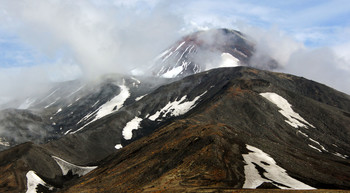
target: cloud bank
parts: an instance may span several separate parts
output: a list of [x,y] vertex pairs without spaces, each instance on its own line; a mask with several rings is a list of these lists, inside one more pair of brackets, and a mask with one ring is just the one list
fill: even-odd
[[[38,90],[33,86],[38,82],[66,80],[73,79],[83,75],[83,78],[90,80],[107,73],[127,73],[135,67],[146,66],[149,61],[180,36],[179,31],[182,25],[182,19],[170,12],[167,4],[154,1],[94,1],[46,0],[25,0],[21,1],[3,0],[0,6],[0,32],[5,31],[15,36],[19,42],[41,54],[38,58],[25,66],[14,69],[10,67],[0,67],[1,80],[1,94],[13,95],[13,90],[23,90],[22,94],[31,93],[27,88],[31,86],[33,90]],[[14,76],[7,76],[9,71],[15,71]],[[10,49],[8,45],[0,49]],[[14,87],[8,83],[16,82]],[[25,65],[26,63],[18,58]],[[29,57],[32,61],[34,57]]]
[[178,36],[177,32],[181,24],[181,20],[175,16],[167,13],[167,8],[165,4],[157,4],[150,10],[138,6],[131,3],[113,3],[113,1],[99,3],[92,1],[71,1],[39,0],[34,3],[30,0],[22,1],[8,1],[1,7],[5,8],[7,19],[12,21],[11,28],[26,42],[47,55],[52,56],[59,55],[74,61],[79,65],[88,77],[113,72],[125,72],[136,66],[138,66],[149,60],[162,50],[166,44],[170,44]]
[[277,61],[278,66],[273,70],[288,73],[304,77],[325,84],[343,92],[350,93],[350,57],[346,54],[350,49],[350,44],[344,44],[332,47],[307,48],[303,43],[299,42],[279,29],[275,27],[267,30],[259,28],[246,26],[241,26],[241,31],[249,36],[255,42],[256,52],[252,59],[251,64],[255,67],[265,69],[267,68],[260,64],[267,64],[261,61],[261,56],[268,55]]
[[[23,65],[0,65],[0,103],[13,97],[29,95],[40,92],[46,88],[48,82],[74,79],[80,77],[90,80],[106,73],[128,73],[136,67],[147,67],[148,62],[174,42],[182,35],[199,29],[218,28],[230,28],[239,30],[251,37],[255,42],[257,51],[252,63],[259,68],[265,68],[260,61],[263,55],[271,55],[279,64],[276,70],[294,74],[318,81],[350,94],[350,59],[348,55],[350,48],[349,34],[350,30],[346,30],[342,27],[321,27],[325,21],[337,19],[346,14],[347,6],[343,6],[339,14],[333,11],[329,13],[329,19],[326,15],[319,19],[319,13],[328,14],[327,7],[334,7],[342,3],[338,1],[326,2],[322,1],[319,6],[313,6],[308,3],[303,4],[290,2],[275,2],[271,5],[258,1],[252,2],[239,0],[227,1],[220,0],[216,1],[202,0],[185,1],[137,0],[79,0],[75,1],[61,0],[29,0],[16,1],[10,0],[2,0],[0,6],[0,35],[10,34],[8,39],[0,39],[0,50],[10,49],[5,53],[17,50],[17,58]],[[8,41],[29,49],[23,49],[12,48]],[[301,19],[297,15],[302,15],[311,20]],[[330,43],[330,38],[334,43]]]

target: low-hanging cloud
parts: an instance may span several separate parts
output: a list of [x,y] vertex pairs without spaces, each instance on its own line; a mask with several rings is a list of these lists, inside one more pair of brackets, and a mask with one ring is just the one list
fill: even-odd
[[[38,59],[38,63],[32,66],[20,67],[13,69],[5,69],[0,67],[0,103],[8,98],[28,95],[42,91],[46,84],[51,81],[69,80],[80,77],[88,79],[93,79],[105,73],[128,73],[136,67],[147,67],[149,61],[179,38],[183,32],[195,31],[187,24],[193,22],[187,13],[176,14],[172,11],[175,5],[188,5],[185,1],[176,2],[153,0],[113,1],[99,1],[39,0],[34,3],[30,0],[17,1],[3,0],[0,6],[0,31],[4,30],[17,35],[21,42],[46,56],[49,60],[43,62]],[[350,93],[349,83],[350,59],[345,57],[350,44],[345,44],[334,49],[320,48],[310,49],[294,39],[277,28],[267,30],[239,25],[235,22],[230,26],[223,26],[223,23],[209,25],[215,27],[225,27],[237,29],[254,39],[257,53],[253,56],[251,64],[258,68],[267,69],[272,66],[266,66],[270,61],[263,62],[264,56],[269,55],[278,62],[275,70],[291,73],[321,82],[345,92]],[[209,1],[202,1],[201,5]],[[198,14],[195,18],[202,17]],[[184,18],[190,21],[183,21]],[[203,26],[193,26],[198,28]]]
[[272,70],[289,73],[307,78],[325,84],[343,92],[350,93],[350,61],[344,53],[349,48],[346,43],[342,46],[334,47],[308,48],[302,43],[297,41],[291,36],[284,33],[276,27],[266,30],[259,28],[245,26],[241,26],[240,29],[243,33],[247,34],[255,43],[256,52],[252,58],[251,65],[258,68],[269,69],[267,65],[268,63],[262,61],[266,55],[271,56],[275,61],[276,59],[278,65]]
[[7,17],[13,21],[13,30],[24,40],[29,44],[45,53],[52,56],[58,53],[67,58],[73,59],[82,69],[85,75],[89,77],[114,72],[124,73],[137,66],[144,64],[144,61],[148,61],[163,49],[165,45],[170,44],[178,36],[177,32],[181,25],[181,19],[169,13],[165,4],[158,4],[149,9],[138,7],[136,3],[135,6],[110,2],[97,3],[93,1],[70,1],[66,0],[60,1],[38,1],[34,2],[27,0],[23,1],[7,1],[2,7],[4,6]]
[[[27,46],[40,53],[49,59],[41,64],[39,59],[33,66],[20,67],[15,75],[8,76],[6,73],[15,69],[4,69],[0,67],[2,78],[0,85],[3,89],[2,94],[11,97],[18,95],[22,96],[29,93],[35,93],[38,88],[37,83],[44,83],[50,81],[67,80],[80,77],[90,80],[107,73],[127,73],[134,68],[147,66],[148,62],[180,36],[179,31],[182,25],[182,19],[169,11],[169,5],[155,1],[101,1],[39,0],[34,2],[30,0],[17,1],[3,0],[0,6],[0,31],[4,30],[16,35]],[[17,92],[12,92],[29,88],[35,91]],[[19,74],[25,74],[24,78]]]

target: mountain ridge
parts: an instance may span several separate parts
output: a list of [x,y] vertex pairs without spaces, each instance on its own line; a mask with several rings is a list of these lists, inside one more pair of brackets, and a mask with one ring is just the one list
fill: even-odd
[[[0,147],[8,149],[0,152],[0,169],[3,173],[4,181],[0,182],[0,191],[10,191],[23,192],[27,189],[39,189],[45,191],[90,191],[94,192],[107,191],[162,191],[166,190],[183,191],[224,190],[267,187],[287,189],[306,189],[317,188],[350,189],[349,147],[350,123],[350,96],[320,83],[297,76],[249,67],[249,56],[245,62],[239,59],[245,66],[215,68],[207,71],[184,71],[171,78],[163,78],[161,73],[154,77],[145,77],[122,75],[109,75],[91,85],[76,81],[56,85],[46,94],[30,103],[27,110],[5,110],[0,112],[0,125],[13,125],[10,130],[30,139],[36,139],[38,144],[31,143],[17,144],[10,139],[0,136]],[[191,56],[185,57],[187,46],[201,46],[210,44],[193,40],[196,44],[180,41],[168,50],[186,62],[191,61]],[[236,40],[212,48],[219,60],[223,59],[221,54],[228,46],[232,51],[250,47],[245,52],[253,53],[255,49],[246,42],[235,44]],[[245,40],[241,33],[228,30],[213,30],[214,38],[219,33],[229,34],[241,41]],[[40,139],[35,135],[43,131],[48,132],[47,138]],[[171,63],[159,65],[174,68],[183,63]],[[231,53],[227,53],[229,57],[239,57]],[[273,68],[274,61],[268,57],[269,61]],[[195,38],[192,34],[186,38]]]
[[[280,150],[281,152],[285,152],[284,147],[282,146],[278,148],[278,150],[272,150],[271,147],[267,149],[266,144],[271,142],[266,142],[272,139],[259,139],[259,135],[266,135],[275,138],[277,133],[273,133],[272,136],[267,129],[266,131],[260,131],[260,133],[258,131],[260,130],[253,129],[242,129],[242,128],[238,129],[239,127],[240,123],[235,124],[236,126],[233,127],[232,124],[239,121],[232,121],[230,126],[218,123],[207,123],[208,117],[211,117],[210,121],[218,119],[219,117],[224,117],[221,112],[223,111],[224,106],[217,107],[213,109],[217,110],[209,115],[204,115],[204,117],[197,115],[193,111],[188,113],[191,115],[188,115],[186,117],[189,117],[184,119],[183,121],[180,117],[180,120],[174,120],[170,125],[166,125],[163,127],[151,134],[150,140],[148,137],[145,137],[129,145],[132,145],[133,147],[130,147],[133,150],[129,150],[129,146],[125,147],[125,151],[129,151],[129,155],[128,154],[124,156],[120,155],[119,154],[123,154],[124,149],[120,150],[122,152],[114,154],[114,160],[111,157],[110,160],[113,160],[108,164],[108,161],[106,161],[109,169],[104,168],[104,165],[101,165],[101,168],[89,174],[81,179],[76,184],[75,187],[72,188],[72,193],[74,190],[80,190],[82,187],[79,183],[82,183],[84,187],[91,191],[94,191],[88,188],[90,186],[86,183],[90,183],[92,187],[98,188],[99,190],[105,190],[106,187],[106,191],[111,191],[112,189],[108,189],[108,187],[121,188],[120,190],[128,191],[146,191],[147,189],[142,188],[143,186],[136,185],[138,181],[142,181],[143,178],[146,178],[147,175],[144,174],[144,177],[139,177],[131,175],[135,181],[128,182],[128,180],[125,181],[117,182],[119,177],[116,177],[115,175],[119,176],[120,173],[131,174],[146,173],[147,171],[151,172],[151,171],[158,171],[156,169],[149,171],[150,169],[142,172],[140,171],[136,171],[152,164],[142,163],[142,165],[133,165],[131,163],[135,162],[138,163],[139,161],[137,160],[152,159],[152,157],[155,157],[151,155],[147,155],[148,150],[144,150],[142,154],[139,151],[150,146],[157,144],[151,140],[157,140],[158,138],[162,138],[163,135],[168,135],[169,137],[172,136],[173,133],[169,132],[177,128],[183,132],[187,133],[182,135],[180,134],[177,135],[173,134],[178,137],[180,135],[186,138],[185,136],[192,136],[199,132],[191,132],[187,131],[187,129],[196,128],[197,126],[198,130],[204,129],[204,128],[210,129],[212,132],[219,132],[221,129],[217,129],[217,131],[214,128],[222,128],[227,127],[226,130],[231,133],[230,135],[223,135],[222,134],[218,136],[231,136],[233,131],[244,136],[241,136],[234,141],[248,140],[250,144],[254,144],[256,146],[258,144],[260,148],[265,146],[266,149],[264,151],[267,151],[268,154],[275,155],[275,156],[282,153],[278,153]],[[283,156],[278,158],[280,163],[282,161],[282,165],[283,167],[289,168],[286,170],[289,171],[288,173],[292,176],[299,179],[302,179],[303,181],[309,182],[318,186],[318,188],[346,188],[339,184],[338,186],[332,186],[331,183],[328,183],[330,181],[328,177],[320,177],[323,178],[323,184],[313,182],[309,180],[316,177],[307,178],[303,177],[300,174],[301,171],[305,175],[304,172],[308,169],[302,168],[302,169],[295,173],[295,165],[291,166],[286,165],[286,163],[283,162],[290,162],[286,160]],[[243,95],[250,95],[250,91],[244,91],[245,89],[228,89],[224,91],[227,91],[230,96],[226,96],[231,98],[233,93],[234,97],[241,98],[240,100],[235,103],[236,105],[231,105],[237,108],[237,109],[245,109],[241,108],[239,106],[240,103],[242,107],[242,103],[244,107],[244,104],[241,101],[244,101],[246,97],[242,98]],[[311,154],[312,156],[307,159],[312,159],[314,163],[317,159],[317,162],[323,162],[318,160],[317,157],[321,155],[317,155],[317,153],[312,153],[313,149],[307,146],[307,144],[305,144],[309,149],[304,153],[309,152],[307,154]],[[303,134],[295,133],[292,129],[287,130],[287,135],[284,136],[284,138],[290,137],[292,135],[294,136],[303,137]],[[176,151],[182,152],[182,149],[184,154],[186,150],[183,150],[183,148],[175,148],[174,146],[172,149],[171,147],[168,148],[168,151],[172,152],[175,151],[176,154]],[[114,175],[113,178],[108,178],[108,175],[103,172],[99,175],[99,171],[111,171]],[[158,143],[162,143],[163,142],[167,144],[173,144],[169,140],[159,139]],[[162,149],[167,146],[166,145],[157,145],[157,147],[150,148],[154,150]],[[253,142],[255,140],[249,139],[252,138],[253,133],[257,133],[254,138],[259,139],[260,141],[259,143]],[[101,184],[107,183],[112,183],[113,180],[116,184],[110,184],[109,186],[104,187],[104,185],[100,186],[98,183],[100,182]],[[291,148],[290,153],[298,154],[297,152],[302,150]],[[314,165],[315,168],[323,168],[324,171],[326,168],[322,167],[322,163]],[[181,182],[180,185],[177,185],[180,190],[191,190],[185,187],[181,186]],[[158,185],[156,187],[161,188],[157,189],[158,188],[150,189],[156,191],[156,190],[162,190],[163,185]],[[296,160],[297,163],[303,163],[303,159],[300,157],[298,159],[293,158]],[[164,153],[164,151],[157,151],[160,157],[163,153],[166,155],[169,154],[170,157],[171,154]],[[167,163],[174,159],[164,160],[164,158],[162,159],[161,163],[163,162]],[[215,156],[205,156],[200,158],[206,157],[207,159],[216,159],[211,157],[215,157]],[[205,110],[197,109],[196,112],[203,112]],[[189,139],[191,141],[196,141],[196,137]],[[252,118],[251,116],[248,120],[256,120],[257,118]],[[241,154],[248,152],[248,150],[241,151]],[[303,139],[299,142],[297,147],[299,147],[300,143],[303,143]],[[247,120],[241,120],[241,123],[246,123]],[[273,142],[272,143],[275,149],[277,144]],[[193,120],[193,118],[190,117],[195,116],[197,117],[196,120]],[[244,145],[242,143],[240,148],[244,149]],[[234,186],[227,186],[225,188],[233,188]],[[243,86],[247,86],[247,83],[238,83],[243,84]],[[191,119],[191,123],[186,124],[186,122],[189,122],[188,120]],[[274,139],[281,142],[280,140],[284,141],[283,139]],[[125,165],[126,163],[130,163],[130,166]],[[241,187],[238,183],[236,188]],[[284,144],[287,144],[291,142],[283,142]],[[322,156],[322,160],[325,159],[327,156],[324,157]],[[333,159],[338,160],[335,155]],[[249,116],[240,116],[241,119],[242,117],[249,117]],[[227,176],[225,178],[221,179],[224,182]],[[116,167],[120,169],[110,169]],[[338,170],[338,173],[342,173],[342,171]],[[132,188],[131,183],[133,186],[135,186],[135,189]],[[152,166],[157,167],[162,167],[162,164],[160,166]],[[156,134],[160,132],[165,134]],[[287,147],[292,147],[290,145],[286,145]],[[302,156],[303,153],[299,153],[300,156]],[[125,157],[125,160],[119,157]],[[215,187],[220,189],[224,187]],[[275,107],[272,106],[270,108],[274,109]],[[185,127],[186,129],[183,129],[182,131],[181,128]],[[188,170],[187,172],[191,172],[192,170]],[[171,187],[168,186],[165,187],[170,188],[172,190]],[[144,158],[140,158],[139,155],[142,157],[144,156]],[[127,177],[122,175],[122,178]],[[290,173],[290,171],[294,171],[293,173]],[[102,180],[108,178],[106,181]],[[281,127],[279,130],[286,126]],[[132,151],[138,152],[137,154]],[[218,104],[216,102],[214,106]],[[226,151],[230,151],[226,148]],[[241,173],[241,176],[245,176]],[[322,173],[322,176],[326,174]],[[247,113],[252,114],[252,112]],[[204,136],[204,138],[209,136]],[[117,171],[114,173],[112,171]],[[163,175],[168,176],[163,173]],[[177,131],[178,134],[180,131]],[[291,158],[288,156],[288,159]],[[129,159],[132,160],[129,162]],[[344,162],[343,164],[348,163]],[[259,105],[257,103],[255,105]],[[278,132],[282,132],[283,130]],[[215,138],[216,135],[213,136]],[[134,144],[138,144],[138,146]],[[164,167],[166,167],[166,163]],[[215,178],[213,176],[210,177]],[[194,186],[198,188],[198,186]],[[242,95],[241,97],[238,96]],[[185,143],[188,144],[189,142]],[[209,107],[209,109],[212,109]],[[275,110],[278,113],[278,111]],[[230,116],[228,118],[231,118]],[[192,156],[192,153],[190,155]],[[135,156],[136,158],[133,158]],[[323,164],[326,163],[326,161]],[[121,164],[121,166],[118,165]],[[67,189],[70,190],[70,188]]]

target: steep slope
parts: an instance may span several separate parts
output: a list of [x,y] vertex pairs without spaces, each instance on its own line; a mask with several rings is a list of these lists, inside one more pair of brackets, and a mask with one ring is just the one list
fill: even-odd
[[34,171],[39,174],[42,178],[56,186],[62,185],[63,179],[58,176],[62,177],[60,169],[56,163],[51,158],[49,153],[45,149],[34,144],[27,142],[0,153],[0,177],[1,181],[0,190],[2,192],[24,192],[24,190],[28,189],[29,180],[27,177],[28,172],[31,173],[30,171]]
[[[207,189],[256,188],[264,183],[271,183],[274,187],[303,189],[320,188],[331,188],[350,189],[349,149],[350,119],[348,115],[350,104],[349,96],[338,92],[325,86],[302,78],[284,74],[274,73],[241,67],[228,69],[218,69],[188,77],[178,82],[160,88],[154,92],[169,91],[173,87],[178,87],[190,82],[183,91],[202,93],[204,88],[211,88],[202,96],[197,105],[184,116],[179,116],[150,135],[134,142],[110,156],[97,169],[75,182],[75,184],[64,191],[73,192],[85,191],[94,192],[165,191],[197,191],[201,192]],[[140,128],[134,133],[139,135],[144,128]],[[300,83],[305,86],[299,88]]]
[[[210,69],[224,67],[247,66],[251,65],[250,60],[255,52],[254,43],[250,40],[245,35],[238,31],[226,29],[213,29],[205,31],[199,31],[184,37],[180,40],[171,46],[156,58],[153,65],[151,66],[149,70],[152,74],[166,78],[183,77],[205,71]],[[266,62],[266,64],[260,64],[271,70],[277,67],[276,62],[268,56],[260,56],[263,58],[260,62]]]
[[[144,78],[139,80],[135,77],[126,76],[115,74],[113,75],[107,75],[100,79],[93,82],[72,81],[56,84],[45,94],[31,97],[26,99],[21,106],[26,109],[7,109],[0,111],[0,150],[6,149],[24,142],[31,141],[37,143],[45,143],[51,140],[57,139],[71,132],[75,132],[80,129],[103,117],[108,115],[133,102],[154,89],[160,84],[170,80],[160,79],[154,80],[154,78]],[[32,101],[28,105],[26,101]]]

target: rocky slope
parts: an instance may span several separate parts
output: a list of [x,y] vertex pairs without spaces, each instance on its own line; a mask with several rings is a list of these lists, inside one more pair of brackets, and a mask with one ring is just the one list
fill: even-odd
[[30,97],[18,104],[16,109],[6,109],[0,111],[0,150],[4,150],[19,144],[30,141],[37,143],[45,143],[81,129],[99,119],[110,114],[131,103],[148,93],[162,84],[170,81],[165,79],[143,78],[138,79],[132,76],[126,76],[118,74],[107,75],[99,80],[88,82],[78,81],[72,81],[56,84],[46,93],[42,95]]
[[[142,192],[173,191],[177,192],[190,191],[201,192],[229,191],[233,189],[254,188],[311,189],[315,188],[338,189],[350,190],[350,96],[318,83],[304,78],[286,74],[269,72],[248,67],[232,67],[237,65],[254,66],[250,60],[254,53],[254,44],[238,31],[220,29],[194,33],[185,37],[159,56],[149,70],[155,77],[140,77],[116,74],[106,76],[93,82],[72,81],[56,84],[46,94],[30,97],[21,101],[11,101],[19,108],[0,111],[0,150],[5,150],[0,152],[0,192],[50,191],[77,192]],[[276,63],[266,55],[267,68],[273,69]]]
[[[350,189],[349,150],[349,96],[345,95],[327,87],[305,79],[285,74],[273,73],[246,68],[233,68],[231,69],[220,69],[188,77],[180,81],[187,81],[198,84],[189,90],[193,91],[200,88],[207,88],[203,84],[213,84],[212,90],[207,92],[197,106],[184,116],[177,117],[150,135],[134,142],[105,159],[99,168],[78,180],[74,184],[63,191],[74,192],[84,191],[89,192],[106,192],[179,191],[202,191],[209,189],[258,188],[264,181],[280,188],[327,188]],[[289,117],[288,113],[281,101],[288,102],[295,114]],[[305,86],[296,90],[301,82]],[[325,93],[315,95],[306,93]],[[172,87],[175,83],[164,87]]]
[[[0,153],[1,161],[0,169],[12,177],[1,183],[0,189],[7,190],[16,187],[28,187],[28,172],[33,171],[44,181],[48,189],[52,187],[66,191],[106,192],[151,191],[170,189],[176,191],[202,191],[206,189],[258,188],[261,184],[281,188],[326,188],[349,189],[350,169],[349,165],[350,97],[326,86],[303,78],[285,74],[258,70],[246,67],[216,69],[186,77],[180,80],[161,86],[138,100],[131,100],[118,110],[97,120],[78,131],[68,134],[61,138],[39,146],[31,144],[21,145]],[[78,180],[70,180],[88,172],[92,165],[99,167]],[[18,161],[25,163],[25,167],[17,167]],[[39,157],[41,162],[30,161],[34,157]],[[81,174],[73,171],[86,171]],[[11,154],[12,159],[6,158]]]

